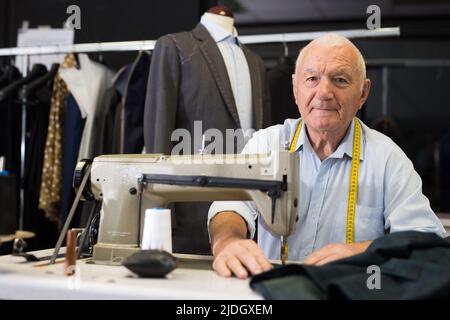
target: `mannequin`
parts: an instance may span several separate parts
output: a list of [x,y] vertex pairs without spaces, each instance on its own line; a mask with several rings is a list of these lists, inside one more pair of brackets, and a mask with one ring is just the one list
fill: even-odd
[[224,6],[215,6],[208,9],[208,11],[206,12],[211,13],[217,15],[225,16],[228,17],[233,18],[233,14],[231,10]]
[[[213,7],[202,15],[200,23],[191,31],[166,35],[158,39],[153,52],[150,68],[144,117],[144,133],[145,149],[147,153],[158,153],[171,154],[179,140],[172,140],[172,133],[177,129],[185,129],[191,134],[190,153],[196,153],[202,146],[202,134],[209,129],[219,130],[225,139],[227,129],[235,130],[252,128],[256,130],[270,125],[270,105],[264,65],[261,58],[236,41],[237,34],[231,12],[226,9]],[[184,253],[209,254],[210,250],[207,228],[207,215],[210,203],[177,203],[174,209],[173,232],[173,252]],[[237,145],[230,151],[223,147],[223,152],[240,152],[244,145]],[[201,120],[201,135],[194,134],[194,122],[198,124]],[[207,141],[206,150],[210,141]]]
[[220,15],[208,12],[206,12],[202,17],[203,19],[203,17],[213,23],[227,31],[230,34],[232,34],[234,30],[234,20],[232,17]]
[[245,136],[248,140],[252,127],[252,98],[251,96],[252,88],[250,72],[247,59],[246,58],[242,46],[238,40],[238,34],[234,26],[234,19],[226,13],[231,14],[229,10],[223,7],[214,7],[202,15],[200,22],[208,31],[215,42],[219,50],[225,64],[227,74],[231,87],[238,115],[240,128],[247,133]]

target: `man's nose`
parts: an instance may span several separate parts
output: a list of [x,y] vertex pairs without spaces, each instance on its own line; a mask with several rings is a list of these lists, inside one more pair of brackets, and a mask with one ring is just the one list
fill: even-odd
[[326,78],[322,78],[319,83],[317,89],[317,97],[318,99],[323,101],[332,99],[333,98],[332,89],[332,85],[328,79]]

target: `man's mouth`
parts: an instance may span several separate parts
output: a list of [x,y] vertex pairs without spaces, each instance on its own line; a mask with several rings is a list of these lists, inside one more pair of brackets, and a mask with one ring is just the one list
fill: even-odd
[[324,108],[313,108],[314,110],[325,111],[336,111],[336,109]]

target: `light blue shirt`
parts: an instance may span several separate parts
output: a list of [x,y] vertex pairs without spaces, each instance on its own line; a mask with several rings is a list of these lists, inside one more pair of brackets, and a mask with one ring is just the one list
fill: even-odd
[[250,73],[246,58],[238,40],[238,35],[235,27],[232,34],[228,31],[209,20],[206,15],[203,15],[200,22],[208,30],[212,37],[216,42],[219,49],[224,60],[231,86],[240,122],[241,128],[245,131],[252,128],[252,91]]
[[[428,199],[422,194],[422,182],[412,163],[398,146],[388,137],[368,127],[361,122],[362,130],[358,190],[354,229],[354,242],[360,242],[375,239],[389,232],[412,230],[436,233],[444,238],[445,230],[431,208]],[[294,235],[289,236],[289,260],[302,260],[311,253],[330,243],[345,243],[349,182],[353,144],[354,123],[352,122],[343,140],[333,154],[321,161],[313,150],[303,125],[295,148],[299,155],[299,217]],[[277,125],[256,132],[241,153],[266,153],[272,150],[283,150],[283,141],[292,141],[298,119],[287,119],[283,125]],[[221,201],[212,203],[209,212],[207,224],[217,212],[228,210],[238,212],[246,221],[252,239],[255,231],[255,223],[258,213],[252,202]],[[257,240],[268,259],[279,259],[280,237],[273,234],[264,223],[262,219],[258,219],[258,231]]]

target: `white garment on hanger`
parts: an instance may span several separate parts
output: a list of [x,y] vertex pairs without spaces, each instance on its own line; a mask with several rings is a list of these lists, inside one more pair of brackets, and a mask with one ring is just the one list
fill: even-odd
[[91,158],[95,156],[95,143],[94,139],[99,138],[95,135],[103,132],[104,121],[100,120],[106,111],[102,104],[107,91],[113,86],[112,80],[114,76],[114,72],[103,65],[93,61],[85,54],[79,54],[80,69],[75,68],[60,69],[60,75],[67,85],[69,90],[72,94],[79,107],[83,118],[87,119],[84,127],[78,155],[78,161],[84,158]]

